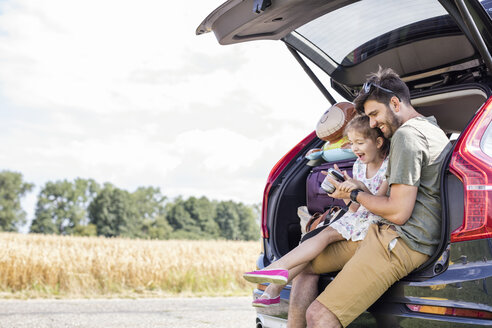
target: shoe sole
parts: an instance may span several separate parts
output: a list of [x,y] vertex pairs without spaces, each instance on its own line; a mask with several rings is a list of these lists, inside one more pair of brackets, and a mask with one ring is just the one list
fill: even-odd
[[254,307],[265,308],[271,307],[275,307],[281,305],[278,303],[270,304],[268,305],[260,303],[252,303],[253,308]]
[[287,278],[283,276],[263,275],[256,274],[252,275],[244,274],[243,276],[245,280],[255,283],[272,283],[282,285],[286,284],[288,279]]

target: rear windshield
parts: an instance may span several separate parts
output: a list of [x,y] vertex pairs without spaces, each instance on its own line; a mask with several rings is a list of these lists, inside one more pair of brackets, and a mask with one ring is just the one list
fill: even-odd
[[356,2],[329,13],[300,27],[296,31],[314,44],[340,65],[345,66],[354,65],[379,53],[399,45],[443,35],[456,35],[461,33],[457,26],[437,0],[365,0]]
[[492,0],[481,0],[480,3],[485,10],[488,14],[491,19],[492,17]]

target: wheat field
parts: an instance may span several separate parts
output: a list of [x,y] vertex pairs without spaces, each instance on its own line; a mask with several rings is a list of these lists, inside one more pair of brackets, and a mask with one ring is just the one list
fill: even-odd
[[55,297],[60,298],[101,297],[139,297],[248,295],[254,286],[242,278],[242,272],[253,270],[260,250],[260,242],[219,241],[149,240],[133,240],[120,238],[72,237],[32,234],[0,233],[0,297],[9,298]]

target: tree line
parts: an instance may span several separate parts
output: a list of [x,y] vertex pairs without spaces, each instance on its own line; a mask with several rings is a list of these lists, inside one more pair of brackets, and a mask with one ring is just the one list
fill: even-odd
[[[73,181],[65,180],[45,183],[40,190],[37,199],[34,217],[29,227],[29,233],[37,233],[67,235],[165,239],[217,239],[240,240],[257,240],[259,236],[258,224],[256,219],[259,213],[257,206],[230,201],[220,201],[210,200],[205,197],[190,197],[186,199],[181,197],[171,200],[162,194],[158,187],[140,187],[133,192],[121,189],[110,183],[99,184],[92,179],[77,178]],[[21,206],[21,198],[34,189],[34,184],[24,181],[21,173],[9,171],[0,171],[0,231],[17,231],[27,224],[26,213]]]

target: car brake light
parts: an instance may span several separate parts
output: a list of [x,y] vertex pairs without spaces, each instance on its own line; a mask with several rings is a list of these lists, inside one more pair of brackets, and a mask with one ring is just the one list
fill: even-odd
[[438,306],[426,305],[406,304],[407,308],[414,312],[451,316],[458,317],[463,317],[483,319],[492,319],[492,312],[484,310],[466,309],[462,308]]
[[300,151],[305,148],[307,144],[311,142],[316,136],[315,130],[299,143],[281,158],[272,169],[268,177],[264,192],[262,206],[262,211],[261,230],[263,238],[269,238],[269,234],[267,226],[268,206],[268,199],[271,188],[274,182],[285,168]]
[[450,164],[450,171],[462,181],[464,188],[464,218],[462,226],[451,233],[451,242],[455,242],[479,239],[492,237],[492,195],[491,197],[492,183],[492,158],[485,154],[480,147],[481,139],[492,119],[492,96],[478,112],[472,121],[457,142]]

